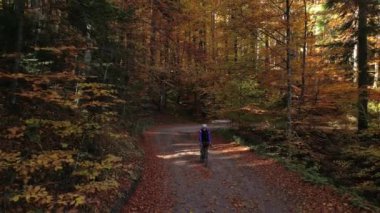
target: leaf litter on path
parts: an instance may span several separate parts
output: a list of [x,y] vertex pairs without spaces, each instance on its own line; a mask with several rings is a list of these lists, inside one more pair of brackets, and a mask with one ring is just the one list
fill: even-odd
[[[172,128],[166,125],[164,129],[156,128],[154,134],[146,136],[142,145],[146,153],[146,161],[141,183],[134,195],[126,206],[123,212],[253,212],[361,212],[348,204],[348,198],[337,194],[331,187],[317,186],[306,182],[297,174],[286,169],[274,160],[261,157],[253,153],[246,147],[214,138],[214,145],[210,152],[210,158],[211,166],[206,168],[199,161],[199,155],[194,155],[192,150],[197,150],[196,129],[194,135],[190,137],[178,134],[178,129],[182,127],[178,125]],[[168,158],[157,158],[162,154],[176,157]],[[182,144],[179,146],[175,146],[177,142]],[[187,131],[189,127],[184,127]],[[159,134],[161,130],[164,134]],[[173,131],[172,136],[169,131]]]

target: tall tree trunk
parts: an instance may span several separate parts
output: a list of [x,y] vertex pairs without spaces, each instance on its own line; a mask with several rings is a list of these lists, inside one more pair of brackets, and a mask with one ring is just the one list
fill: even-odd
[[254,39],[253,42],[253,53],[252,58],[254,63],[254,67],[255,71],[258,71],[259,67],[258,55],[259,51],[258,48],[260,47],[258,46],[259,40],[259,31],[258,29],[254,29],[253,38]]
[[291,39],[291,29],[290,16],[291,10],[290,0],[286,0],[286,6],[285,4],[286,10],[285,9],[286,27],[286,61],[287,81],[287,137],[291,137],[293,132],[292,117],[292,79],[291,58],[291,43],[290,45]]
[[270,68],[270,51],[269,36],[267,35],[265,35],[265,72],[269,72]]
[[16,57],[14,67],[14,71],[19,71],[20,67],[22,53],[23,45],[24,37],[23,39],[24,29],[24,17],[25,1],[23,0],[15,0],[15,10],[18,21],[17,35],[16,46],[15,45]]
[[[155,67],[160,61],[157,57],[157,42],[158,22],[158,17],[159,13],[158,8],[159,3],[158,0],[151,0],[151,18],[150,23],[151,27],[150,42],[150,70],[150,74],[153,79],[153,81],[158,80],[154,77]],[[162,107],[162,101],[161,90],[159,90],[157,95],[160,96],[152,99],[156,102],[159,111],[161,111]],[[160,78],[157,79],[160,80]],[[157,98],[158,98],[158,102],[157,99]]]
[[[16,72],[20,71],[21,60],[22,56],[24,37],[23,38],[24,30],[24,17],[25,1],[23,0],[15,0],[15,10],[18,21],[17,34],[17,38],[16,42],[15,49],[16,56],[14,64],[13,71]],[[16,78],[12,83],[11,89],[12,93],[11,102],[12,105],[16,105],[17,100],[16,91],[18,86],[18,82]]]
[[374,79],[373,88],[378,88],[379,76],[379,60],[378,62],[379,55],[377,52],[375,55],[375,61],[376,59],[374,71],[375,72],[374,77]]
[[158,0],[151,0],[151,8],[152,12],[151,19],[151,26],[150,45],[150,64],[152,67],[156,65],[157,41],[158,21]]
[[225,62],[228,62],[229,60],[229,38],[227,34],[225,32],[224,43],[224,50],[225,58]]
[[359,71],[358,62],[358,44],[355,44],[353,54],[353,81],[354,83],[358,83],[358,75]]
[[216,23],[215,16],[216,18],[216,12],[213,10],[212,9],[211,16],[211,54],[212,54],[211,56],[213,61],[215,61],[216,57],[215,40]]
[[303,0],[304,8],[304,33],[303,37],[302,58],[302,63],[301,67],[302,71],[301,82],[301,92],[299,102],[298,112],[300,113],[301,112],[301,108],[304,102],[305,97],[306,81],[305,83],[306,65],[307,47],[307,42],[308,24],[307,3],[306,0]]
[[256,65],[255,65],[257,70],[261,68],[260,65],[261,65],[260,58],[261,58],[260,56],[261,52],[260,37],[260,32],[261,31],[257,30],[256,43],[255,52],[254,56],[256,61]]
[[358,87],[359,91],[358,104],[358,131],[364,130],[368,128],[368,87],[367,89],[368,83],[368,67],[367,62],[368,52],[367,47],[368,49],[367,33],[368,35],[367,28],[367,15],[368,11],[367,4],[367,0],[358,0],[359,10],[358,33],[358,62],[359,70]]
[[[234,59],[234,63],[236,64],[238,60],[238,37],[237,33],[233,33],[233,49]],[[234,7],[231,11],[232,15],[231,13],[231,22],[234,23],[236,19],[237,9],[235,8]]]
[[234,37],[234,63],[237,63],[238,61],[238,39],[236,35]]

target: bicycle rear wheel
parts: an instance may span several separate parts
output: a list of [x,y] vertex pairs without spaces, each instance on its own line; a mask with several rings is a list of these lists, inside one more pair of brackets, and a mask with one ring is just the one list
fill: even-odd
[[204,151],[204,163],[205,167],[208,167],[208,148],[205,148]]

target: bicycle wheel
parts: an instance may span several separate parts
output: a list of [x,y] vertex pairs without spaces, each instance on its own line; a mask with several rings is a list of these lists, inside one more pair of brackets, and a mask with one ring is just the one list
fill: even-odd
[[201,147],[200,150],[200,161],[203,162],[204,162],[204,154],[205,152],[203,147]]
[[206,168],[208,165],[208,148],[205,148],[204,151],[204,162]]

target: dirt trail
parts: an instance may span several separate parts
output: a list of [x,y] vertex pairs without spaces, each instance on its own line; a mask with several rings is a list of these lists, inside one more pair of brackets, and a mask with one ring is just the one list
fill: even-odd
[[264,159],[256,156],[246,148],[216,139],[213,140],[213,147],[210,151],[208,168],[199,162],[199,150],[197,142],[197,135],[198,125],[182,125],[180,126],[170,126],[155,128],[145,133],[144,147],[147,157],[142,181],[135,194],[124,208],[123,212],[357,212],[348,205],[344,199],[339,197],[330,189],[311,185],[302,181],[296,174],[288,171],[272,160]]

